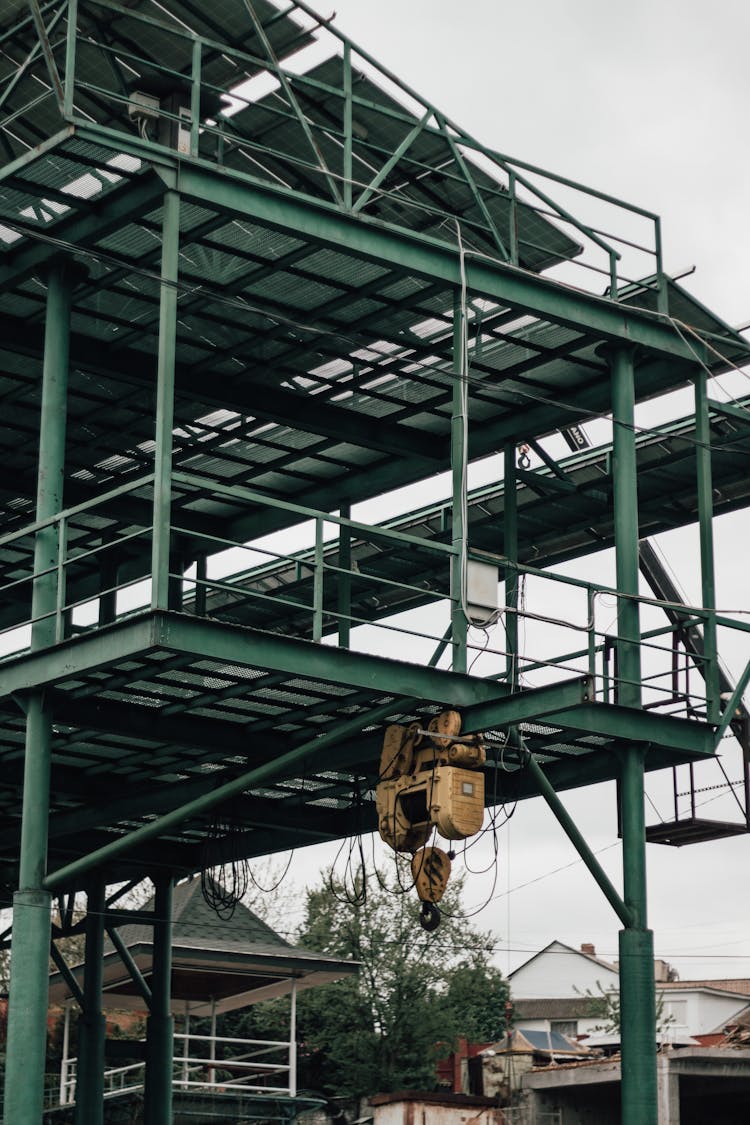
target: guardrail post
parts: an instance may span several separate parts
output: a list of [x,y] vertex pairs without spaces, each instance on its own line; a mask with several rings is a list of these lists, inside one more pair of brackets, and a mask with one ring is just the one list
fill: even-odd
[[596,624],[595,620],[596,604],[596,590],[590,587],[587,589],[588,639],[588,672],[591,679],[594,698],[596,698]]
[[296,1013],[297,981],[293,977],[291,991],[290,1033],[289,1052],[289,1096],[293,1098],[297,1096],[297,1055],[296,1032]]
[[[350,645],[351,629],[351,589],[352,585],[351,564],[351,528],[342,522],[339,526],[339,541],[337,587],[338,642],[340,647],[348,649]],[[347,520],[351,517],[350,505],[343,503],[340,507],[340,517]]]
[[503,553],[510,564],[505,570],[504,597],[506,608],[505,622],[506,634],[506,680],[512,692],[517,690],[519,679],[518,656],[518,598],[519,576],[517,567],[518,551],[517,483],[516,474],[515,446],[507,446],[504,452],[504,503],[503,528],[504,532]]
[[508,188],[510,197],[509,218],[509,247],[511,264],[518,266],[519,260],[518,216],[517,199],[517,188],[515,171],[511,170],[509,173],[509,181]]
[[323,526],[323,521],[321,517],[317,517],[315,521],[315,547],[313,585],[313,641],[321,641],[323,634],[324,571]]
[[191,81],[191,116],[190,139],[190,156],[199,156],[201,88],[202,52],[202,40],[198,37],[193,43]]

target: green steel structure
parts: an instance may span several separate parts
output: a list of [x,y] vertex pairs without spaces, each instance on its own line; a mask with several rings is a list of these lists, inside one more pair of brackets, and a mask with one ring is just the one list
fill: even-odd
[[[151,876],[156,892],[145,1119],[153,1125],[172,1121],[169,902],[174,878],[222,858],[253,856],[372,829],[381,726],[459,708],[466,731],[486,731],[488,801],[543,795],[622,921],[623,1122],[656,1125],[653,973],[645,874],[644,771],[710,759],[739,707],[750,667],[726,702],[717,661],[724,634],[749,627],[715,612],[711,518],[748,504],[749,409],[712,401],[710,377],[750,358],[746,341],[663,273],[659,217],[485,147],[301,3],[265,0],[5,0],[0,38],[0,432],[4,464],[0,545],[0,873],[14,901],[5,1125],[41,1120],[50,943],[70,929],[72,894],[89,894],[77,1121],[101,1122],[104,1031],[100,1008],[102,927],[121,916],[104,888]],[[639,537],[697,521],[703,605],[691,606],[639,595]],[[610,883],[556,793],[612,777],[619,781],[624,885]],[[472,567],[481,562],[505,590],[488,654],[471,629]],[[694,387],[694,414],[655,431],[635,426],[636,404],[684,385]],[[611,414],[611,442],[557,460],[548,437]],[[617,573],[610,586],[553,574],[550,566],[613,546]],[[427,508],[389,493],[441,475],[449,501]],[[519,594],[523,583],[553,584],[555,610],[535,613]],[[474,463],[495,479],[468,494]],[[542,627],[533,654],[520,646],[527,627]],[[51,926],[52,898],[59,900],[61,925]]]

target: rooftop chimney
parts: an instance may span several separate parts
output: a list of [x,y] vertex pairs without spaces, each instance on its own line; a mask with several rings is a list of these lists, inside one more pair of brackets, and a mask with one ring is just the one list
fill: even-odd
[[582,953],[591,956],[595,956],[596,954],[595,948],[594,944],[588,943],[582,943],[580,948]]

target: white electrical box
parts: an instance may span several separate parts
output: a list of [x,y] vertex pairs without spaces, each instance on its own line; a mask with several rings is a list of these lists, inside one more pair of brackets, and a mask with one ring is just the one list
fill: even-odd
[[128,114],[130,118],[138,120],[158,120],[160,113],[160,102],[158,98],[150,94],[140,91],[133,91],[130,95],[128,103]]
[[466,583],[466,593],[467,611],[470,621],[474,624],[480,626],[487,625],[496,616],[498,609],[498,595],[499,573],[498,567],[492,564],[469,559],[467,564]]

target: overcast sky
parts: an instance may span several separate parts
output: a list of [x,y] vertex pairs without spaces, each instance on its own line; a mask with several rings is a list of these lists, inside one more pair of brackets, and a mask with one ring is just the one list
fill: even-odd
[[[461,5],[442,0],[336,0],[336,23],[344,32],[481,141],[498,150],[545,167],[655,211],[662,215],[666,269],[674,274],[695,264],[697,271],[682,284],[733,326],[750,322],[750,223],[747,200],[750,160],[747,131],[750,84],[746,55],[750,34],[750,6],[737,0],[632,0],[625,6],[594,0],[467,0]],[[543,803],[528,800],[499,833],[500,855],[494,892],[490,875],[469,875],[466,901],[485,905],[477,920],[496,933],[499,965],[507,971],[555,938],[574,946],[593,941],[602,956],[616,957],[618,921]],[[682,978],[750,975],[750,898],[744,889],[750,837],[677,849],[649,845],[650,923],[655,932],[656,952],[679,968]],[[718,605],[727,608],[748,609],[746,554],[750,541],[749,513],[717,520]],[[565,799],[611,877],[619,883],[620,859],[613,787],[570,793]],[[696,534],[682,532],[663,537],[660,543],[691,599],[700,597]],[[725,654],[736,676],[750,656],[750,643],[741,643]],[[648,789],[662,817],[668,815],[664,782],[653,781]],[[487,837],[472,852],[473,867],[492,858]],[[329,860],[331,850],[308,851],[304,867]],[[741,775],[734,747],[727,751],[727,768],[733,780]],[[725,796],[705,806],[704,815],[723,816]],[[749,393],[750,383],[736,376],[729,393]],[[721,782],[717,768],[704,784]],[[721,797],[720,791],[708,791],[701,800]],[[659,819],[650,804],[646,819]],[[334,8],[318,8],[327,17]]]

